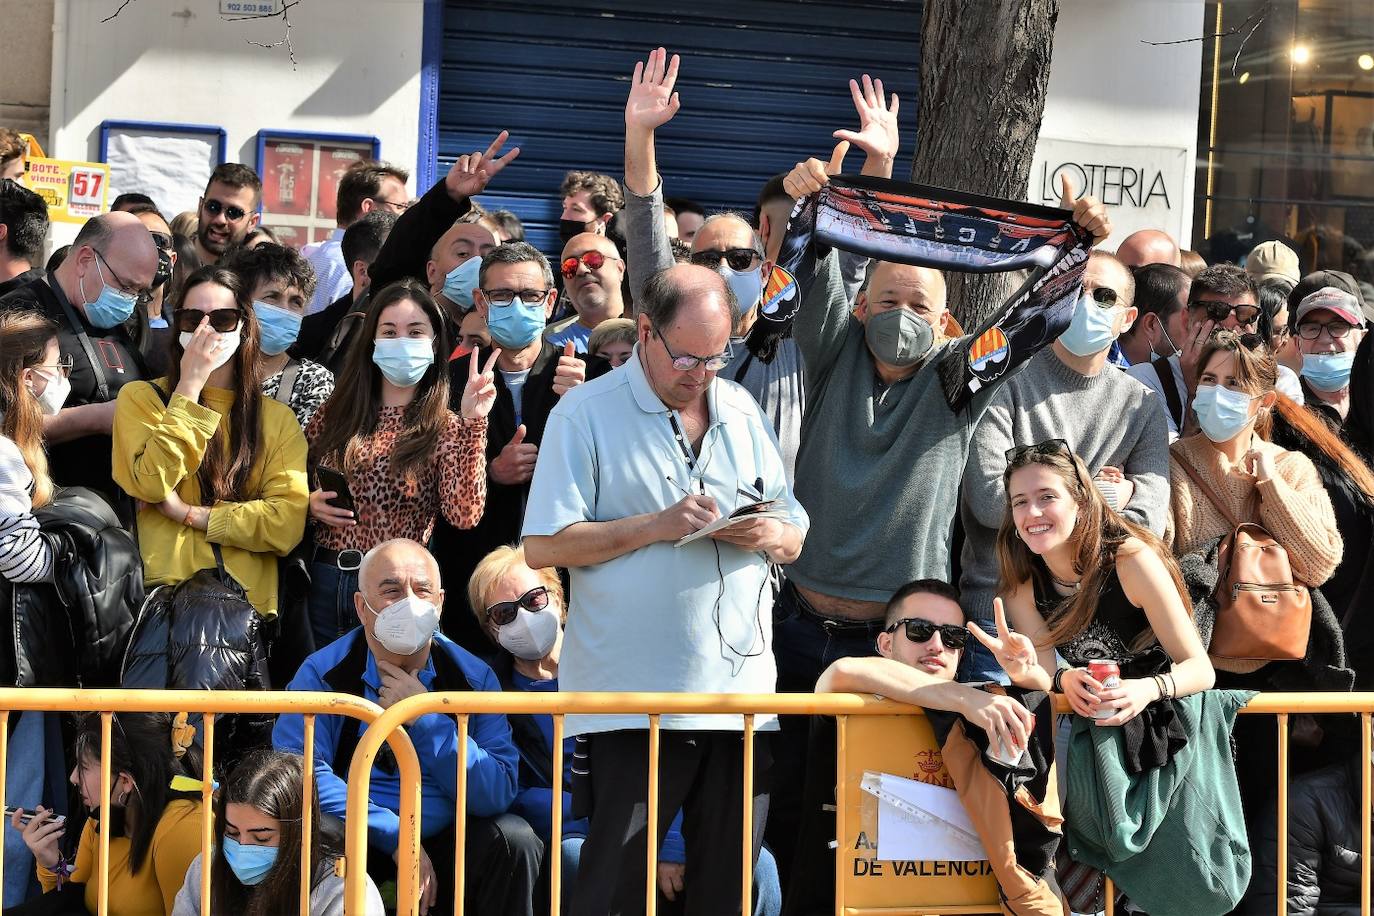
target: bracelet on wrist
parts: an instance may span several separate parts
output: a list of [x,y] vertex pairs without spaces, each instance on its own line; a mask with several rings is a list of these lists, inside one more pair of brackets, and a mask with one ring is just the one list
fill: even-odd
[[1059,667],[1056,671],[1052,678],[1052,692],[1061,694],[1063,693],[1062,680],[1064,673],[1071,669],[1067,667]]
[[188,527],[193,527],[192,520],[196,507],[194,506],[188,506],[185,516],[183,517],[182,524]]

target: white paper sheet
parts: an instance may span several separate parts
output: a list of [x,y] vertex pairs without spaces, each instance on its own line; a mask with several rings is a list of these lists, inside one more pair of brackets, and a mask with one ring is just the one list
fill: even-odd
[[170,131],[120,129],[111,131],[107,148],[107,161],[110,166],[111,201],[119,193],[140,192],[151,196],[168,221],[184,210],[195,210],[218,158],[217,137],[206,134],[180,134]]
[[878,859],[897,861],[985,861],[988,857],[955,790],[927,784],[889,774],[866,771],[860,788],[878,798]]

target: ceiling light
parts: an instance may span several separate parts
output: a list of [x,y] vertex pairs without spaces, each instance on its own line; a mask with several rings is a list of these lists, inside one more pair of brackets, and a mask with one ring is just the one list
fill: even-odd
[[1357,63],[1360,68],[1365,71],[1374,70],[1374,56],[1368,53],[1360,55],[1357,59]]
[[1311,51],[1309,47],[1301,44],[1293,45],[1291,54],[1293,63],[1300,65],[1305,65],[1310,61],[1311,55]]

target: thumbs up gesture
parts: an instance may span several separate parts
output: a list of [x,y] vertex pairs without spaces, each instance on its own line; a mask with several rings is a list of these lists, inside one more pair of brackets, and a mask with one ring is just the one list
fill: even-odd
[[570,341],[565,344],[563,352],[559,359],[555,372],[552,389],[555,394],[560,397],[573,388],[585,381],[585,363],[575,355],[575,344]]
[[1061,173],[1061,195],[1059,206],[1064,209],[1072,210],[1074,222],[1092,234],[1094,245],[1099,244],[1110,235],[1112,227],[1105,205],[1095,198],[1087,195],[1076,198],[1067,174]]
[[527,431],[525,425],[521,424],[511,439],[496,458],[492,460],[489,472],[490,478],[500,484],[509,486],[525,483],[531,479],[538,456],[538,447],[524,441]]
[[801,198],[817,191],[829,183],[830,176],[842,173],[844,159],[851,145],[849,140],[843,140],[835,146],[828,164],[816,158],[811,158],[797,164],[784,180],[784,190],[794,198]]

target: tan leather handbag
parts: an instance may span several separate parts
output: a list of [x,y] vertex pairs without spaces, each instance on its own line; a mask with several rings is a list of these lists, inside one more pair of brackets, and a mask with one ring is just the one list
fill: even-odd
[[1311,628],[1312,608],[1309,588],[1294,579],[1286,550],[1259,523],[1239,521],[1189,462],[1180,460],[1179,464],[1234,529],[1222,541],[1219,553],[1219,574],[1214,600],[1218,608],[1209,655],[1217,658],[1263,661],[1301,660],[1306,654]]

